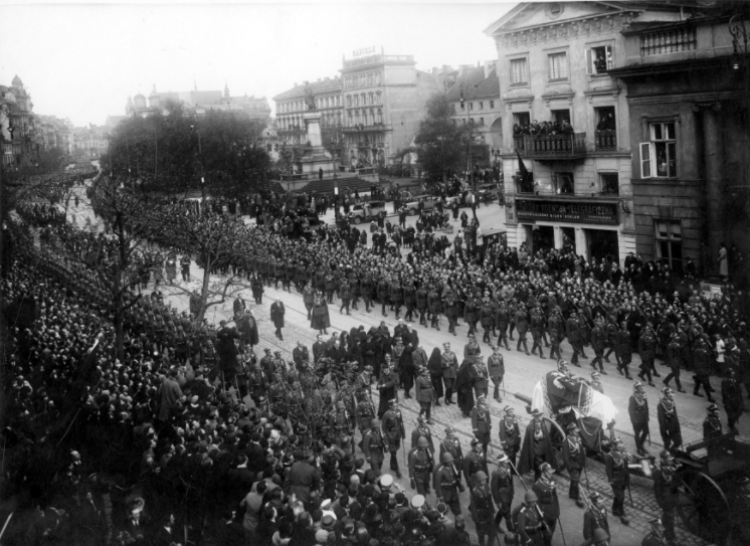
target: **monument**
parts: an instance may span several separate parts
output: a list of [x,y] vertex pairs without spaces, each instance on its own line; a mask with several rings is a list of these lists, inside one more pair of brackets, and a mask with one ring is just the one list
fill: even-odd
[[332,155],[323,147],[320,121],[322,117],[321,113],[317,109],[315,103],[315,98],[311,87],[307,86],[305,90],[306,97],[305,101],[309,110],[302,115],[305,122],[309,144],[309,147],[298,163],[298,171],[304,174],[318,174],[321,168],[325,174],[334,171],[334,164]]

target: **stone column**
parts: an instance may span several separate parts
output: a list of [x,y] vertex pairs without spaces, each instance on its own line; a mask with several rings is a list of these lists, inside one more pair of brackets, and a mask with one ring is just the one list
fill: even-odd
[[589,258],[588,248],[585,230],[579,227],[575,227],[575,250],[576,254],[584,257],[588,262]]
[[563,246],[563,235],[562,228],[558,226],[554,226],[554,248],[560,250]]
[[724,234],[722,218],[722,190],[724,182],[724,160],[722,136],[718,118],[720,103],[716,102],[709,105],[697,105],[702,111],[703,134],[705,167],[706,199],[706,225],[708,237],[708,263],[704,264],[705,271],[710,274],[716,274],[718,266],[716,259],[718,255],[719,245],[723,240]]

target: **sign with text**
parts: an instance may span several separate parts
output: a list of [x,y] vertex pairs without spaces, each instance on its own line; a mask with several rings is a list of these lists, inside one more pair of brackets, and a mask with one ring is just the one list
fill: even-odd
[[353,58],[359,58],[364,56],[377,54],[377,46],[371,46],[369,47],[361,48],[353,51]]
[[517,198],[515,202],[518,221],[528,220],[555,221],[564,221],[578,223],[615,225],[619,223],[618,219],[617,202],[606,203],[584,202],[579,202],[564,200],[530,200]]

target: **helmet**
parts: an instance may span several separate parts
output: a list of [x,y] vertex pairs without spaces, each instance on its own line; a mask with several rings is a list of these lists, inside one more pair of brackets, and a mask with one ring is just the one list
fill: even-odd
[[537,496],[534,492],[533,490],[527,490],[524,496],[524,501],[527,505],[533,502],[538,502],[538,500]]
[[448,464],[453,463],[454,459],[451,453],[447,452],[446,452],[441,455],[441,459],[440,459],[442,464]]
[[426,437],[422,436],[418,439],[417,443],[417,447],[421,448],[425,448],[429,447],[429,443]]
[[483,471],[479,470],[481,471],[476,472],[473,477],[474,481],[478,483],[483,482],[487,480],[487,474]]

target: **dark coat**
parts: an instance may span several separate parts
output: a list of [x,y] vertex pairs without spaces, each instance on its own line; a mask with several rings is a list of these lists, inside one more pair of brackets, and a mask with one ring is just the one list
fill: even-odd
[[[527,427],[525,433],[518,465],[518,470],[522,475],[535,469],[535,464],[534,457],[535,453],[534,436],[534,425],[532,420]],[[541,425],[542,437],[540,446],[543,452],[545,462],[549,463],[555,471],[560,470],[560,466],[553,450],[551,438],[549,432],[544,424]]]
[[283,302],[274,302],[271,306],[270,312],[270,316],[276,328],[284,328],[284,322],[285,308]]

